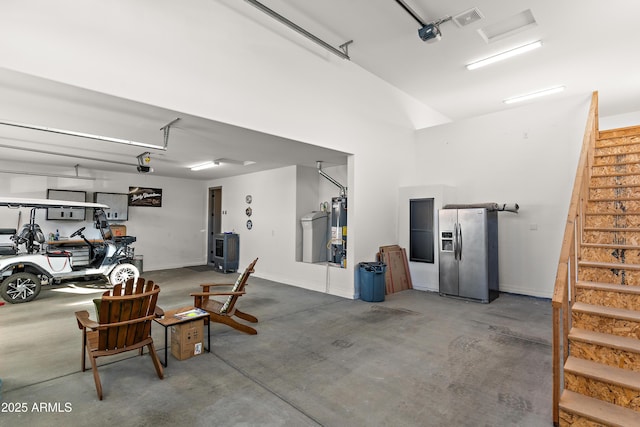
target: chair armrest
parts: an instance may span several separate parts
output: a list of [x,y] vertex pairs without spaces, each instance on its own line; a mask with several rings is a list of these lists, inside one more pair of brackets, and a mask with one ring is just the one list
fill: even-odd
[[239,292],[207,292],[191,293],[190,296],[198,297],[209,296],[222,296],[227,295],[225,296],[232,295],[243,295],[247,292],[246,291],[243,291]]
[[83,329],[87,328],[91,329],[95,329],[99,327],[99,323],[89,319],[89,315],[88,311],[85,310],[81,311],[75,312],[75,314],[79,328],[79,329]]
[[156,317],[156,318],[160,318],[164,316],[164,310],[161,308],[157,306],[156,305],[154,313]]
[[201,287],[216,286],[232,286],[235,284],[233,283],[206,283],[204,284],[200,284]]

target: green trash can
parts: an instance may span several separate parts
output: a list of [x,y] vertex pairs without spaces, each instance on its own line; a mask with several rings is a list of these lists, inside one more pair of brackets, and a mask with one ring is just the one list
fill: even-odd
[[361,300],[369,302],[382,302],[385,298],[386,282],[385,280],[386,264],[379,262],[361,262],[359,265],[359,276],[360,298]]

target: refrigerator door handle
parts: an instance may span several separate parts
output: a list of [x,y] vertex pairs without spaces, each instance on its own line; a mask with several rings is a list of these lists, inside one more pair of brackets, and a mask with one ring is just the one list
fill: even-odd
[[462,260],[463,243],[462,242],[462,229],[460,224],[458,224],[458,239],[457,237],[458,245],[458,260]]
[[453,241],[454,249],[454,259],[457,260],[458,260],[458,249],[459,245],[458,240],[458,225],[457,221],[454,225],[454,237]]

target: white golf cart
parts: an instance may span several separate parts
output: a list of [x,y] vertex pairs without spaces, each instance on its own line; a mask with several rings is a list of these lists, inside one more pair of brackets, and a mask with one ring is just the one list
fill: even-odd
[[[102,277],[112,284],[121,283],[132,277],[137,280],[140,271],[131,262],[134,250],[130,245],[137,239],[132,236],[114,236],[103,209],[109,208],[104,204],[41,199],[0,198],[0,207],[17,208],[31,208],[29,223],[23,225],[19,233],[14,229],[0,229],[0,235],[10,235],[11,243],[0,245],[0,296],[9,303],[20,303],[32,301],[40,292],[42,284],[57,284],[63,280],[88,277]],[[102,241],[91,241],[84,236],[85,227],[80,228],[69,236],[70,239],[78,236],[82,239],[84,251],[83,262],[73,261],[77,256],[70,250],[66,250],[64,244],[48,244],[40,227],[35,221],[36,210],[45,208],[94,208],[95,227],[100,230]]]

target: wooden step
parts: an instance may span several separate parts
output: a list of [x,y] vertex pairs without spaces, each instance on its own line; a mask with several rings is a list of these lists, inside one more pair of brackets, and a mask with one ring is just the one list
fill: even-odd
[[582,302],[574,302],[571,312],[573,323],[573,327],[598,332],[611,334],[619,336],[635,338],[636,339],[640,338],[640,312],[633,310],[589,304]]
[[614,214],[624,212],[636,212],[640,211],[640,202],[638,199],[632,200],[610,199],[612,200],[588,200],[586,212],[589,213],[607,213]]
[[570,348],[571,355],[578,358],[592,361],[615,367],[637,372],[640,372],[640,340],[634,338],[624,337],[576,328],[572,328],[569,334]]
[[590,188],[589,193],[589,201],[608,201],[615,200],[640,200],[640,186],[612,186],[609,188]]
[[592,176],[589,182],[590,186],[613,185],[632,185],[640,183],[640,176],[636,174],[612,174],[614,175],[598,176]]
[[624,229],[606,228],[590,228],[584,231],[582,238],[583,238],[584,243],[603,244],[612,244],[635,245],[640,243],[640,231],[624,231],[627,230],[633,230],[631,229]]
[[640,187],[640,183],[632,183],[630,184],[611,184],[595,185],[591,185],[589,188],[593,190],[596,189],[627,188],[635,188]]
[[596,144],[601,143],[608,140],[620,138],[627,138],[632,137],[636,135],[640,135],[640,126],[632,126],[621,128],[612,129],[604,130],[599,131],[597,139]]
[[[608,283],[585,281],[576,281],[576,288],[585,289],[605,291],[624,293],[636,295],[640,295],[640,287],[620,285]],[[640,306],[637,308],[640,309]]]
[[561,425],[592,426],[589,422],[594,422],[598,425],[602,425],[616,427],[636,427],[640,425],[640,414],[636,411],[577,393],[568,390],[564,390],[559,401]]
[[594,153],[594,159],[596,161],[610,157],[640,155],[640,149],[637,148],[640,147],[639,143],[635,143],[629,146],[635,146],[632,148],[625,147],[624,150],[612,151],[606,150],[613,147],[604,147],[596,148],[596,153]]
[[640,269],[640,264],[628,264],[614,263],[591,261],[581,261],[578,263],[579,267],[586,267],[606,269],[619,269],[639,271]]
[[622,212],[612,213],[586,212],[584,220],[584,226],[591,229],[598,228],[617,228],[640,228],[640,212]]
[[640,308],[640,286],[625,285],[582,281],[576,282],[576,293],[575,300],[586,304],[633,310]]
[[640,372],[635,372],[569,356],[564,366],[565,386],[568,390],[636,411],[640,411]]
[[631,250],[640,250],[640,246],[636,245],[617,244],[597,243],[581,243],[581,247],[590,248],[608,248],[612,249]]
[[640,154],[618,153],[620,154],[602,155],[598,156],[594,159],[595,163],[591,167],[614,166],[622,166],[637,165],[640,161]]
[[612,247],[615,245],[603,245],[595,247],[593,246],[581,245],[580,253],[582,261],[609,263],[615,263],[625,265],[640,265],[640,247],[632,245],[617,245],[621,247]]
[[619,173],[595,173],[591,175],[591,178],[601,178],[614,177],[635,176],[637,177],[640,174],[636,172],[623,172]]

